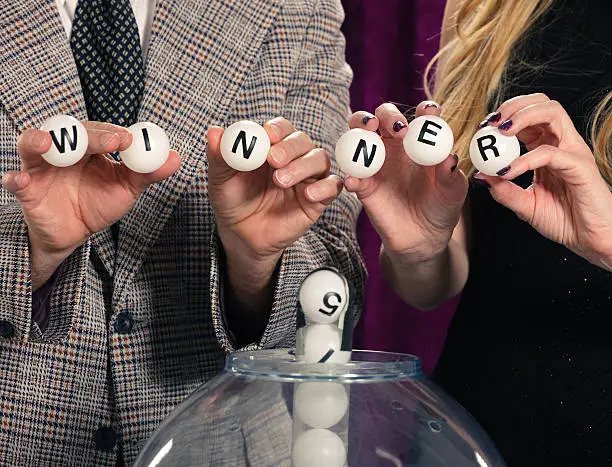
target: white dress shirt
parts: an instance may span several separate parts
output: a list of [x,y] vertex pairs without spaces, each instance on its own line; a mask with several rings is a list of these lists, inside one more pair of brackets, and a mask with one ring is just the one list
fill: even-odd
[[[147,51],[151,34],[151,28],[157,0],[129,0],[133,9],[139,32],[143,54],[145,56]],[[78,1],[78,0],[56,0],[61,20],[67,35],[70,39],[72,24]]]

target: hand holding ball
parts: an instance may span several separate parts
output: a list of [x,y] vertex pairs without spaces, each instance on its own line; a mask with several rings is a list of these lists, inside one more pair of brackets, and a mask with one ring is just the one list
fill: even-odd
[[425,166],[431,166],[436,165],[442,162],[451,154],[454,143],[454,135],[449,125],[442,118],[435,116],[430,115],[417,117],[408,126],[408,130],[403,140],[404,149],[409,157],[417,164]]
[[130,169],[135,172],[142,173],[151,173],[157,170],[164,165],[168,158],[170,149],[169,139],[163,129],[153,123],[145,122],[134,124],[128,128],[133,136],[133,141],[129,148],[119,153],[122,162]]
[[470,144],[470,158],[475,168],[482,173],[488,175],[493,176],[497,175],[500,170],[508,166],[516,159],[520,156],[520,144],[516,136],[510,136],[502,134],[499,129],[495,127],[488,126],[479,130],[474,136]]
[[73,117],[65,115],[57,115],[45,121],[39,129],[50,132],[52,143],[50,149],[41,156],[50,164],[57,167],[66,167],[71,166],[79,162],[85,154],[89,143],[87,130],[82,123]]
[[257,169],[265,163],[271,146],[270,140],[264,128],[255,122],[247,121],[240,121],[231,125],[225,130],[221,139],[220,146],[221,155],[227,164],[232,168],[238,171],[252,171]]
[[362,129],[356,128],[343,134],[336,143],[335,150],[335,158],[338,165],[343,172],[353,177],[361,179],[371,177],[377,173],[382,167],[385,160],[385,147],[383,141],[376,133]]

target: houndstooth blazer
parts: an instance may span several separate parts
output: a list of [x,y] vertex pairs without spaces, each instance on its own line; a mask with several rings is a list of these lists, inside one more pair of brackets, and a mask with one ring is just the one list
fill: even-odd
[[[146,88],[138,120],[155,122],[168,132],[173,147],[184,157],[180,171],[170,179],[149,188],[120,223],[117,251],[109,230],[96,234],[67,260],[51,299],[50,322],[43,334],[31,320],[31,291],[27,232],[19,206],[9,192],[0,189],[0,328],[7,330],[0,339],[0,465],[100,465],[131,464],[154,429],[180,401],[219,371],[232,344],[219,312],[219,281],[218,240],[214,233],[214,216],[207,196],[206,131],[208,124],[226,125],[244,118],[262,122],[282,114],[329,151],[346,124],[351,73],[344,61],[344,40],[339,30],[343,14],[338,0],[158,0],[146,65]],[[0,171],[17,170],[21,164],[15,147],[19,133],[26,128],[39,126],[46,118],[62,112],[85,120],[86,110],[73,58],[54,0],[3,0],[0,4]],[[285,252],[281,264],[270,321],[258,346],[265,348],[293,345],[298,285],[309,271],[323,265],[336,265],[359,290],[365,275],[353,229],[360,206],[353,196],[345,193],[325,211],[319,222]],[[117,434],[117,444],[99,442],[100,426]],[[119,313],[127,313],[133,319],[131,329],[116,325]]]

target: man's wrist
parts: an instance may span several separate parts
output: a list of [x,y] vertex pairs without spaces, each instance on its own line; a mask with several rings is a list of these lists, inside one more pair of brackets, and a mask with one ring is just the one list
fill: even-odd
[[60,266],[76,249],[76,247],[67,250],[48,252],[37,249],[31,245],[30,248],[30,256],[31,278],[32,290],[35,291],[48,281]]

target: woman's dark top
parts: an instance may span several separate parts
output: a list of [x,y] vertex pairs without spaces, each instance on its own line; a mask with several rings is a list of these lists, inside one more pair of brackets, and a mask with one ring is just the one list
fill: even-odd
[[[471,227],[470,275],[433,378],[468,410],[492,437],[509,466],[612,466],[612,275],[575,255],[564,247],[546,239],[492,199],[486,187],[472,186],[469,193]],[[608,0],[566,0],[557,2],[535,25],[519,47],[529,63],[541,68],[527,67],[511,59],[509,83],[503,92],[503,99],[541,91],[559,101],[569,113],[582,135],[586,136],[589,119],[604,95],[612,89],[612,2]],[[532,173],[515,180],[525,188],[531,183]]]

